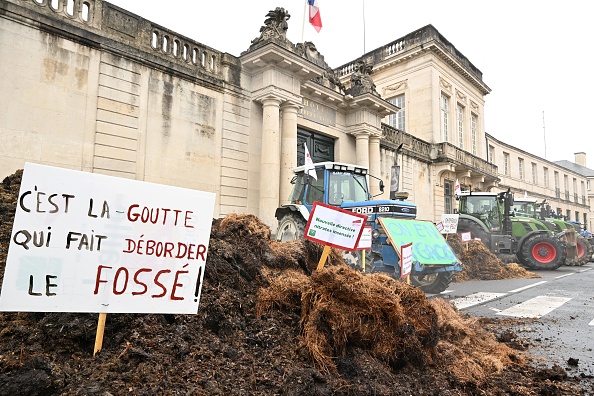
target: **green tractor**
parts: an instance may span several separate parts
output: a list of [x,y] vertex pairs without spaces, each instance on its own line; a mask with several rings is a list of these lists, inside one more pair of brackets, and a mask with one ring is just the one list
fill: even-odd
[[[592,258],[594,248],[585,237],[580,234],[579,223],[575,223],[556,217],[551,216],[551,209],[546,200],[540,202],[535,198],[525,197],[523,198],[516,198],[512,209],[517,213],[540,220],[544,224],[559,238],[567,245],[568,256],[564,265],[573,266],[581,266],[589,262]],[[572,257],[571,251],[576,250]]]
[[504,258],[510,255],[515,255],[520,263],[530,269],[555,270],[565,263],[567,255],[565,243],[551,232],[548,227],[536,218],[513,213],[514,200],[513,193],[509,190],[501,193],[467,191],[461,192],[457,197],[459,202],[458,209],[459,218],[458,227],[458,233],[470,232],[473,238],[479,238],[491,252],[500,258]]

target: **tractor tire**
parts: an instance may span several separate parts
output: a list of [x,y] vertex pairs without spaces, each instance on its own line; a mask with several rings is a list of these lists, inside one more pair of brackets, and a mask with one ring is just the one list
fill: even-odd
[[366,261],[365,273],[373,273],[373,264],[372,255],[369,251],[363,250],[350,251],[344,250],[342,256],[346,264],[351,268],[362,273],[363,271],[362,263],[363,265],[362,256],[364,251],[366,255],[365,257]]
[[421,289],[424,293],[433,294],[439,294],[447,289],[452,280],[453,274],[449,272],[440,272],[426,275],[418,274],[413,271],[410,275],[410,280],[412,285],[417,287]]
[[458,234],[465,232],[470,232],[473,239],[478,237],[487,247],[490,251],[489,241],[489,237],[488,233],[483,230],[479,225],[471,221],[465,219],[461,219],[458,224],[457,231]]
[[581,266],[588,263],[592,258],[594,247],[589,243],[587,239],[580,235],[577,235],[577,253],[578,259],[576,265]]
[[277,230],[276,239],[278,241],[291,241],[296,240],[303,239],[306,223],[304,219],[297,214],[287,214],[280,219]]
[[520,248],[521,254],[517,256],[522,258],[521,263],[530,269],[543,270],[555,270],[565,263],[566,253],[565,247],[559,239],[543,234],[537,234],[527,239]]

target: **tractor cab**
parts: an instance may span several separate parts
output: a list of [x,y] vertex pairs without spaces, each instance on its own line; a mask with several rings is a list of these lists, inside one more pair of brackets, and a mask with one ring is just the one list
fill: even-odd
[[503,218],[504,206],[500,194],[488,192],[473,192],[465,191],[460,193],[459,197],[458,213],[464,215],[468,215],[478,219],[487,226],[490,231],[497,233],[501,231],[503,226]]

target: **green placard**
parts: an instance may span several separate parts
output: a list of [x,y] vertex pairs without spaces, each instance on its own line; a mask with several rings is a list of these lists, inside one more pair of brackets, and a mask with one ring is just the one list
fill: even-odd
[[425,265],[452,265],[458,262],[458,260],[451,248],[433,223],[426,221],[398,219],[385,217],[379,217],[380,223],[386,232],[390,241],[399,253],[401,246],[412,242],[413,246],[413,262],[418,262]]

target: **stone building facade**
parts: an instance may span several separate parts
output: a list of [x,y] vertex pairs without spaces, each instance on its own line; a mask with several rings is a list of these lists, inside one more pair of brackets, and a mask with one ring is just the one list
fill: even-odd
[[[332,160],[368,166],[371,174],[381,177],[391,188],[378,198],[387,198],[397,190],[406,191],[418,207],[419,218],[434,221],[455,207],[453,196],[455,179],[474,189],[488,190],[512,187],[515,191],[558,198],[558,207],[582,218],[589,210],[589,202],[581,199],[584,176],[516,149],[485,133],[484,113],[485,97],[490,91],[478,69],[430,24],[340,67],[330,67],[312,43],[292,43],[286,38],[288,11],[280,7],[266,14],[259,33],[240,56],[228,55],[102,0],[0,0],[0,102],[0,178],[22,168],[26,161],[213,192],[217,194],[215,217],[233,213],[254,213],[275,229],[274,209],[289,196],[291,169],[303,162],[303,142],[307,143],[314,160]],[[502,172],[503,153],[523,159],[529,173],[533,161],[539,170],[546,166],[552,175],[546,186],[543,179],[521,178]],[[574,195],[555,197],[553,173],[558,171],[561,178],[567,176]]]

